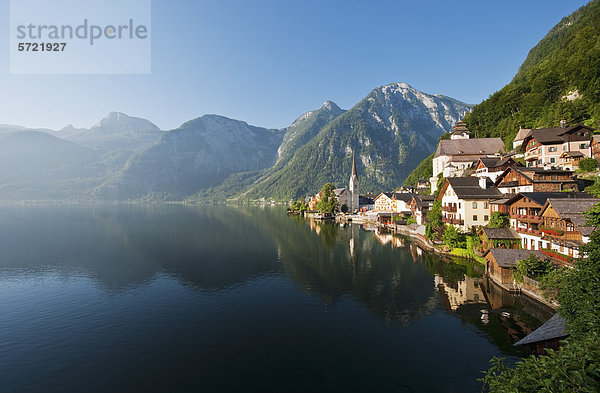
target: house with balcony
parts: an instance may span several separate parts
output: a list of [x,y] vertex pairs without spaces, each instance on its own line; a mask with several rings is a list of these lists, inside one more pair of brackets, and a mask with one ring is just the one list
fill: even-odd
[[502,194],[494,187],[492,183],[488,178],[466,177],[453,177],[445,179],[437,198],[442,203],[442,218],[443,222],[452,225],[461,230],[466,231],[475,226],[483,226],[488,224],[491,213],[491,201],[501,198]]
[[547,169],[536,167],[520,167],[514,166],[506,169],[496,180],[495,185],[502,194],[516,194],[526,192],[558,192],[568,190],[577,191],[578,187],[577,181],[573,177],[573,172],[560,169]]
[[565,122],[561,120],[561,127],[536,129],[532,130],[530,134],[524,138],[520,149],[524,152],[524,157],[527,162],[527,167],[545,167],[549,168],[561,166],[561,155],[565,152],[581,152],[586,158],[591,156],[590,144],[593,128],[583,125],[578,125],[567,127]]
[[425,224],[427,212],[431,209],[435,200],[434,196],[430,195],[423,195],[413,194],[411,202],[411,211],[412,217],[414,217],[419,225],[423,225]]
[[587,157],[580,151],[576,151],[568,152],[566,151],[561,154],[560,159],[560,168],[567,171],[576,171],[579,167],[579,163],[582,159]]
[[583,245],[589,242],[589,237],[595,228],[587,225],[587,220],[584,213],[600,202],[599,198],[578,198],[574,199],[566,198],[548,198],[546,202],[542,207],[540,213],[542,221],[539,227],[545,247],[541,251],[548,255],[555,261],[564,265],[572,265],[574,258],[582,257],[580,249]]
[[514,229],[520,237],[522,249],[541,250],[549,247],[549,243],[542,239],[542,234],[541,229],[543,222],[541,215],[542,208],[549,198],[558,199],[588,199],[593,197],[587,193],[575,192],[527,192],[515,195],[504,204],[507,208],[510,220],[510,227]]

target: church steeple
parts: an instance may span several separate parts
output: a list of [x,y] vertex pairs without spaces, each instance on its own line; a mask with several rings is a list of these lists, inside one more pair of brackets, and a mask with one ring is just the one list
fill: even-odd
[[356,167],[355,154],[353,150],[352,165],[352,171],[349,182],[349,187],[351,202],[349,207],[351,212],[359,210],[359,189],[357,171]]

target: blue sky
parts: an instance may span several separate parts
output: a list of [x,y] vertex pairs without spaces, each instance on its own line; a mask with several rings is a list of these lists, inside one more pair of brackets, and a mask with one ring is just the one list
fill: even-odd
[[[69,123],[79,127],[89,127],[113,110],[151,120],[163,129],[175,128],[185,121],[209,113],[216,113],[260,126],[278,128],[287,126],[302,113],[318,107],[326,100],[332,100],[345,109],[350,108],[377,86],[395,82],[405,82],[424,92],[442,94],[470,103],[479,103],[510,81],[531,48],[562,18],[586,3],[582,0],[422,1],[315,1],[250,1],[152,0],[152,73],[148,75],[13,75],[9,73],[9,34],[6,27],[0,36],[0,112],[0,123],[40,127],[60,128]],[[9,25],[9,0],[0,0],[0,13],[5,27]]]

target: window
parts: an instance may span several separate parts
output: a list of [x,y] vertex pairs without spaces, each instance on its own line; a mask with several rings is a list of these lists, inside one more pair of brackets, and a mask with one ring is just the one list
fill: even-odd
[[477,215],[473,215],[473,221],[477,221]]
[[558,179],[557,175],[552,175],[551,178],[553,180],[557,180]]
[[461,208],[461,204],[459,201],[458,206],[459,210]]
[[548,148],[548,152],[555,152],[557,151],[557,147],[552,146]]
[[550,158],[550,163],[555,163],[556,161],[556,159],[554,158]]
[[489,216],[488,215],[484,215],[484,221],[489,221]]
[[484,209],[486,209],[488,208],[488,202],[484,202],[484,207],[483,205]]
[[477,209],[477,202],[473,202],[472,205],[473,209]]
[[586,143],[583,143],[579,145],[579,148],[582,149],[588,148],[590,146]]

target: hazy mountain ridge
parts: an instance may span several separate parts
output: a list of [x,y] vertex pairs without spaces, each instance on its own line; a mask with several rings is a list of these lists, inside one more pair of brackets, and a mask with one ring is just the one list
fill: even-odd
[[[206,115],[189,121],[174,130],[162,131],[150,121],[113,111],[89,129],[67,126],[58,131],[39,132],[29,143],[39,146],[38,141],[46,134],[50,141],[44,154],[55,159],[45,162],[37,182],[30,179],[37,166],[32,166],[20,185],[19,172],[0,186],[0,199],[170,200],[175,199],[271,198],[284,199],[315,193],[327,180],[344,185],[349,177],[351,152],[356,151],[362,187],[396,187],[406,173],[434,148],[439,135],[450,128],[470,106],[447,97],[424,94],[402,82],[376,88],[348,112],[328,100],[319,108],[299,116],[290,126],[283,129],[267,129],[217,115]],[[0,149],[13,149],[15,155],[5,156],[6,168],[15,167],[9,161],[19,155],[35,163],[36,155],[20,155],[27,146],[11,144],[0,138]],[[5,126],[6,136],[23,135],[33,131],[16,126]]]

